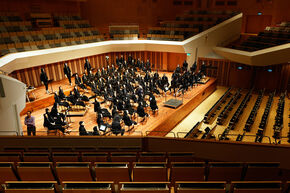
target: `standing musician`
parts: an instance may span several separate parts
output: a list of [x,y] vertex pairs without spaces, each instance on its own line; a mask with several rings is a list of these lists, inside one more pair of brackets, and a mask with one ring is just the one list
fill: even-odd
[[84,68],[87,73],[90,71],[91,71],[91,67],[90,63],[86,57],[85,61]]
[[68,78],[70,85],[72,85],[71,78],[71,71],[68,65],[66,64],[68,63],[64,63],[64,70],[63,68],[65,76]]
[[46,93],[48,94],[49,93],[48,88],[48,77],[44,69],[45,68],[41,68],[40,78],[41,82],[45,85]]

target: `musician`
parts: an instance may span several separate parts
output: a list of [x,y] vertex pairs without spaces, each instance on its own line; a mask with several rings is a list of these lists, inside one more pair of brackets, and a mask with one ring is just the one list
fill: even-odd
[[65,76],[68,78],[70,85],[72,85],[71,78],[71,71],[68,65],[66,64],[68,63],[64,63],[64,70],[63,68]]
[[176,73],[179,74],[181,73],[181,69],[179,64],[178,64],[175,70]]
[[66,97],[63,90],[61,86],[59,86],[59,90],[58,95],[61,100],[67,99],[66,98]]
[[145,111],[143,106],[141,102],[139,102],[137,109],[137,113],[139,116],[143,118],[144,119],[140,122],[143,122],[145,119],[145,117],[149,117],[149,116]]
[[125,125],[129,127],[133,125],[136,125],[137,123],[131,119],[130,118],[128,114],[128,110],[125,110],[123,116],[123,118],[122,118],[124,122]]
[[95,136],[100,136],[100,134],[97,126],[94,126],[93,129],[93,133],[91,133]]
[[84,68],[88,74],[89,71],[91,71],[91,67],[90,63],[86,57],[85,61]]
[[59,103],[60,101],[60,99],[58,95],[57,96],[57,92],[54,92],[54,99],[55,103]]
[[116,114],[113,119],[111,129],[112,133],[116,135],[117,136],[118,134],[122,134],[120,135],[123,136],[125,131],[126,130],[122,129],[120,121],[121,121],[121,117],[117,114]]
[[84,121],[80,121],[79,124],[79,135],[82,136],[88,135],[88,132],[86,130],[84,124],[85,126]]
[[188,65],[187,61],[185,60],[184,60],[182,68],[184,73],[184,71],[187,71]]
[[158,110],[158,108],[156,100],[154,95],[152,94],[151,94],[149,99],[150,103],[150,107],[152,111],[154,111]]
[[36,132],[35,121],[35,117],[30,115],[32,114],[31,113],[33,112],[29,111],[27,113],[27,117],[26,115],[24,123],[27,127],[27,135],[30,136],[31,136],[31,132],[33,135],[34,136],[36,136]]
[[207,68],[204,61],[203,61],[201,66],[200,73],[204,76],[206,76],[206,68]]
[[49,93],[48,88],[48,77],[44,69],[45,68],[41,68],[40,78],[41,82],[45,85],[46,93],[48,94]]
[[196,60],[190,69],[191,72],[194,73],[195,73],[196,69],[197,69],[197,65]]
[[48,128],[48,130],[59,130],[65,135],[70,133],[68,132],[72,131],[70,130],[65,129],[62,125],[55,123],[54,119],[51,116],[48,108],[45,109],[46,113],[42,116],[44,116],[44,121],[43,126]]

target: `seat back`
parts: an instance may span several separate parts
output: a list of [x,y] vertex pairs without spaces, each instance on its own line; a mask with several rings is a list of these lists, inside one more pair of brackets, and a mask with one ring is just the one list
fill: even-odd
[[83,152],[82,154],[81,152],[81,157],[82,161],[87,162],[107,162],[108,160],[108,154],[106,153],[99,153],[87,152]]
[[165,162],[139,162],[137,163],[133,163],[133,181],[138,182],[149,182],[147,181],[156,182],[164,182],[168,181],[167,169],[166,164]]
[[226,182],[224,181],[219,181],[213,182],[209,181],[203,182],[197,182],[191,181],[193,182],[176,182],[175,189],[175,193],[226,193]]
[[0,162],[20,162],[21,160],[21,153],[19,152],[1,152],[0,155]]
[[117,153],[111,153],[110,160],[113,162],[128,162],[132,163],[137,161],[137,153],[132,152],[126,153],[128,152],[119,152]]
[[170,193],[170,190],[168,186],[169,185],[168,182],[121,182],[119,188],[120,188],[119,192],[122,193],[130,192],[131,193],[166,193]]
[[257,181],[261,180],[262,181],[281,180],[281,174],[280,163],[274,162],[266,162],[262,163],[248,163],[247,165],[247,169],[244,180],[252,181],[257,180]]
[[112,162],[114,163],[108,162],[97,162],[99,163],[95,163],[95,172],[96,180],[101,181],[114,181],[114,183],[118,183],[118,182],[122,181],[124,182],[131,181],[131,177],[129,167],[129,163],[127,162]]
[[113,182],[63,182],[62,185],[62,192],[65,193],[112,193],[112,187]]
[[168,162],[194,162],[194,153],[183,152],[179,152],[173,153],[175,152],[169,152],[168,155]]
[[2,184],[6,181],[16,181],[17,179],[17,178],[14,171],[14,163],[12,162],[0,162],[0,184]]
[[180,181],[201,181],[205,180],[205,163],[201,162],[190,162],[192,163],[184,162],[172,162],[171,165],[171,182]]
[[92,181],[93,179],[91,173],[91,166],[89,162],[57,162],[56,165],[56,171],[58,178],[61,182],[64,181]]
[[23,155],[23,161],[26,162],[50,162],[50,157],[49,153],[41,152],[24,152]]
[[13,181],[9,181],[5,183],[4,186],[5,193],[35,193],[55,193],[55,187],[57,182],[53,181],[48,181],[44,182],[40,181],[36,182],[20,181],[17,182]]
[[208,177],[207,180],[212,181],[222,180],[223,181],[236,181],[241,180],[242,176],[243,167],[243,163],[234,162],[228,163],[230,162],[210,162],[209,165]]
[[282,189],[281,186],[281,182],[277,181],[233,181],[231,185],[231,189],[232,193],[281,193]]
[[79,160],[79,154],[77,153],[73,153],[59,152],[56,152],[52,153],[52,158],[54,162],[78,162]]
[[17,168],[18,173],[21,180],[24,181],[55,181],[55,178],[52,171],[52,163],[48,162],[19,162]]
[[167,161],[166,156],[167,155],[163,152],[157,153],[159,152],[141,152],[139,158],[139,162],[165,162]]

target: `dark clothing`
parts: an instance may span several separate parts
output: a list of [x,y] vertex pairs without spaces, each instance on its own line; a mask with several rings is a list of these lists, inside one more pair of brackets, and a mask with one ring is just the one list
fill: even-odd
[[64,73],[67,77],[69,81],[70,84],[71,82],[71,71],[69,67],[70,66],[64,66]]
[[89,61],[86,60],[85,65],[84,63],[84,68],[87,72],[87,73],[91,70],[91,66],[89,62]]
[[88,134],[84,126],[85,125],[80,125],[79,130],[79,135],[81,136],[88,135]]
[[40,75],[40,76],[41,83],[42,81],[45,86],[45,89],[48,90],[48,79],[47,75],[45,71],[42,71]]
[[31,132],[33,135],[34,136],[36,136],[36,127],[34,126],[29,125],[28,127],[27,125],[27,135],[30,136],[31,136]]

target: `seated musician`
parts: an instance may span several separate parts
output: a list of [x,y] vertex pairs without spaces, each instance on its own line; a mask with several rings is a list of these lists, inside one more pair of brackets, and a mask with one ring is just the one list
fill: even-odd
[[93,129],[93,133],[91,133],[95,136],[100,136],[99,129],[98,131],[98,126],[94,126]]
[[130,118],[128,114],[128,112],[129,111],[125,110],[123,116],[123,118],[122,118],[125,124],[125,125],[129,127],[133,125],[137,125],[137,123]]
[[58,103],[54,103],[54,104],[51,110],[50,115],[55,121],[55,123],[65,126],[63,125],[67,125],[67,124],[65,120],[66,117],[65,114],[61,113],[58,112]]
[[145,119],[145,117],[149,117],[149,116],[145,111],[143,106],[141,102],[139,102],[139,104],[137,108],[137,113],[140,117],[144,118],[142,121],[146,120]]
[[61,100],[67,99],[66,98],[66,97],[63,90],[61,86],[59,86],[59,90],[58,95]]
[[85,126],[84,121],[80,121],[79,124],[79,135],[82,136],[88,135],[88,132],[86,130],[84,124]]
[[150,107],[152,111],[154,111],[158,110],[158,108],[156,100],[154,95],[152,94],[151,94],[149,99],[150,103]]
[[48,108],[45,109],[46,113],[44,115],[44,121],[43,126],[47,128],[49,130],[59,130],[65,135],[70,133],[68,132],[72,131],[70,130],[65,129],[65,127],[63,125],[59,124],[56,123],[52,116],[51,116]]
[[117,136],[118,134],[122,134],[120,135],[123,136],[125,131],[125,129],[122,129],[120,121],[121,121],[121,117],[117,114],[116,114],[113,119],[111,129],[112,133],[116,135]]

